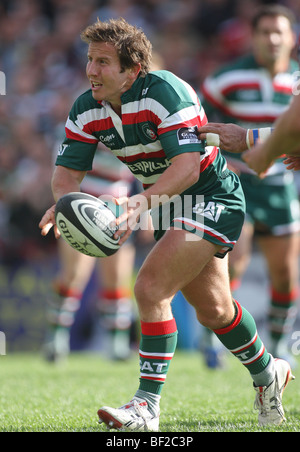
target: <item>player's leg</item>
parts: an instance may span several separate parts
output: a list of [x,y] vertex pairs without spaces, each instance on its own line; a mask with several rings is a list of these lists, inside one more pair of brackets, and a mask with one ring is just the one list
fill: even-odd
[[46,334],[46,340],[44,348],[46,360],[55,361],[66,357],[69,352],[70,330],[74,322],[76,312],[79,308],[83,293],[95,266],[95,259],[91,257],[84,255],[72,248],[64,240],[59,240],[58,245],[58,251],[60,267],[59,273],[53,284],[53,292],[49,297],[47,309],[47,314],[48,326]]
[[239,287],[242,278],[247,269],[251,258],[253,237],[254,235],[254,228],[252,223],[245,221],[242,230],[241,234],[236,244],[232,250],[229,255],[229,266],[230,282],[232,293]]
[[[287,384],[292,378],[290,365],[284,360],[275,360],[266,349],[258,334],[255,322],[250,313],[231,298],[225,260],[222,262],[214,257],[202,271],[202,273],[183,290],[185,297],[195,308],[199,319],[206,327],[211,328],[225,346],[248,370],[253,380],[256,395],[255,406],[259,412],[258,420],[260,425],[280,425],[285,419],[282,404],[282,397],[283,391]],[[223,308],[228,309],[230,303],[234,306],[235,312],[233,319],[226,327],[216,328],[219,316],[223,317]]]
[[[182,290],[189,303],[193,305],[196,311],[200,323],[213,331],[228,350],[234,354],[249,371],[256,385],[260,385],[267,386],[274,378],[274,367],[271,363],[272,359],[264,346],[257,333],[255,322],[251,314],[241,307],[237,301],[233,300],[230,289],[228,270],[228,258],[220,259],[214,257],[206,266],[198,277]],[[231,313],[227,318],[227,323],[218,321],[225,311]]]
[[195,307],[199,319],[206,327],[213,329],[223,343],[244,365],[249,371],[256,385],[268,399],[268,406],[275,393],[276,402],[281,394],[273,388],[271,396],[267,391],[280,373],[280,381],[290,375],[290,368],[277,369],[275,362],[266,350],[257,333],[255,322],[252,316],[236,302],[232,300],[229,281],[228,263],[214,257],[215,253],[221,248],[205,240],[193,242],[186,241],[185,231],[172,231],[167,232],[150,254],[140,272],[136,284],[136,295],[141,317],[142,334],[140,348],[140,385],[131,402],[118,409],[103,407],[98,412],[100,420],[116,428],[127,427],[131,429],[158,428],[159,406],[160,396],[177,343],[177,327],[171,311],[170,302],[174,294],[181,289],[188,301]]
[[132,282],[135,259],[135,246],[131,243],[126,242],[117,253],[104,259],[98,260],[100,282],[100,288],[98,300],[98,307],[100,314],[100,325],[106,333],[105,342],[108,356],[113,359],[121,360],[126,359],[130,356],[130,333],[134,318],[132,295]]
[[299,237],[297,233],[283,236],[263,236],[259,238],[259,244],[267,262],[271,287],[270,291],[269,324],[270,343],[268,347],[270,351],[274,356],[284,358],[288,360],[292,358],[288,351],[288,342],[297,314],[298,286],[298,277],[299,267],[298,262],[299,256],[298,252],[299,244]]
[[[191,241],[187,240],[188,232],[171,229],[162,237],[149,254],[139,272],[135,287],[135,293],[141,321],[140,363],[140,382],[138,390],[130,403],[118,409],[103,407],[98,412],[100,420],[111,426],[118,428],[122,426],[132,429],[147,428],[154,431],[158,428],[159,410],[159,405],[161,393],[177,343],[177,326],[172,314],[171,303],[173,296],[182,288],[195,278],[220,247],[204,240]],[[226,325],[231,314],[226,311],[223,321]]]
[[[240,236],[232,251],[229,254],[229,264],[230,286],[233,296],[236,289],[240,286],[242,278],[248,266],[250,259],[251,259],[252,245],[254,230],[252,223],[248,222],[245,222]],[[214,333],[209,328],[203,328],[200,347],[204,357],[204,360],[207,366],[214,369],[222,368],[224,364],[224,351],[222,345]]]

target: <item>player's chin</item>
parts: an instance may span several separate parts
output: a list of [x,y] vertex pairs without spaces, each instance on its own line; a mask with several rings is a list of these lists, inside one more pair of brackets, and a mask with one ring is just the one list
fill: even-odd
[[100,96],[100,93],[96,90],[92,90],[92,98],[93,96],[94,100],[99,101],[103,100],[103,96]]

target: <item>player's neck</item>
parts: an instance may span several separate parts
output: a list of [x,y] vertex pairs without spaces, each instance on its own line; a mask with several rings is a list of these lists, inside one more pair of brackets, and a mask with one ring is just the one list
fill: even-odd
[[279,73],[285,72],[289,69],[290,59],[283,58],[275,61],[260,61],[258,57],[257,59],[258,63],[262,66],[266,68],[271,75],[273,77],[277,75]]
[[118,115],[121,119],[122,115],[121,105],[115,104],[111,104],[111,107],[117,115]]

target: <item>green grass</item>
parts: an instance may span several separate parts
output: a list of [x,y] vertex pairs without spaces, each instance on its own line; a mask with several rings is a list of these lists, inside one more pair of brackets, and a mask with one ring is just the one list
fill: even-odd
[[[38,355],[22,354],[0,355],[0,376],[1,380],[0,403],[0,432],[107,432],[106,428],[97,423],[97,410],[101,405],[119,406],[129,401],[138,386],[138,359],[133,359],[127,363],[113,363],[95,354],[72,354],[66,364],[58,366],[45,363]],[[161,432],[249,432],[260,431],[257,425],[257,413],[253,410],[254,392],[248,372],[233,358],[229,356],[227,369],[222,371],[212,371],[204,367],[200,356],[195,352],[186,353],[178,351],[173,360],[164,390],[161,405]],[[287,422],[279,428],[265,429],[261,431],[278,431],[291,432],[300,431],[300,371],[296,369],[295,374],[298,378],[288,386],[284,394],[284,400]]]

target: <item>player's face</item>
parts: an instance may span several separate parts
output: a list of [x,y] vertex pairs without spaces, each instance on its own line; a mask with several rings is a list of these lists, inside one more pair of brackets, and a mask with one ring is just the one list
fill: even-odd
[[111,103],[113,106],[117,105],[121,105],[121,95],[130,88],[137,76],[138,71],[131,69],[127,69],[122,72],[118,55],[114,46],[108,43],[96,42],[98,43],[90,43],[88,51],[88,61],[86,69],[87,76],[90,81],[93,96],[95,100],[100,101],[104,100]]
[[282,16],[276,17],[262,17],[259,22],[257,28],[254,33],[253,39],[254,49],[256,55],[262,64],[267,64],[278,61],[283,58],[289,58],[292,50],[295,44],[295,37],[289,21],[286,17]]

